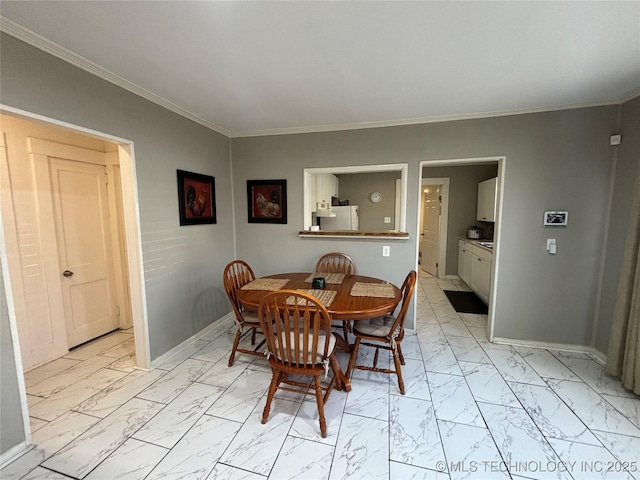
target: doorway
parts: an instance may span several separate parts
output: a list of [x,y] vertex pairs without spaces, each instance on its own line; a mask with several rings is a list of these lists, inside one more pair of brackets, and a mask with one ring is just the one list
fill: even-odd
[[435,277],[446,277],[446,255],[448,220],[450,178],[423,178],[420,192],[421,198],[421,207],[419,211],[420,218],[419,263],[422,270]]
[[[14,341],[15,349],[20,344],[20,359],[25,371],[69,353],[69,348],[118,328],[135,332],[136,366],[148,369],[150,363],[141,266],[141,250],[131,142],[8,107],[2,106],[3,130],[7,131],[9,158],[2,161],[3,227],[7,246],[9,275],[5,280],[12,283],[12,301],[16,314],[10,321],[16,323],[17,337]],[[30,125],[31,133],[20,138],[12,121]],[[33,318],[43,321],[44,328],[34,327]],[[95,262],[89,269],[87,258],[93,255]],[[34,172],[31,176],[19,173],[21,169]],[[67,137],[79,139],[79,143],[66,141]],[[101,142],[104,148],[95,149],[96,142]],[[25,268],[27,255],[33,261]],[[33,239],[29,245],[24,238]],[[93,194],[93,202],[86,201]]]
[[[484,158],[455,159],[420,162],[420,175],[418,193],[418,216],[416,238],[420,239],[427,237],[427,233],[433,236],[434,232],[426,232],[422,214],[425,203],[427,186],[435,186],[442,185],[442,179],[447,179],[447,214],[444,213],[444,197],[441,207],[440,238],[439,250],[442,260],[438,262],[437,278],[431,280],[444,289],[470,291],[459,279],[457,269],[459,237],[466,237],[467,228],[476,223],[477,211],[477,187],[480,182],[497,176],[497,187],[496,220],[487,230],[492,232],[494,241],[493,258],[490,269],[491,283],[486,320],[487,339],[492,342],[495,318],[495,307],[499,292],[494,288],[499,279],[502,194],[506,157],[488,157]],[[423,271],[422,264],[429,261],[425,256],[428,242],[421,240],[416,244],[416,270]],[[460,207],[466,204],[466,210]],[[446,219],[447,227],[443,226]]]

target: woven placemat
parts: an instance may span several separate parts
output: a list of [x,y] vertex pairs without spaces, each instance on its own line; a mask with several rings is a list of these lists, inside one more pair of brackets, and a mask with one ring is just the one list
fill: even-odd
[[324,278],[327,284],[340,284],[344,281],[345,274],[337,273],[333,273],[315,272],[305,279],[305,282],[311,283],[313,279],[319,277]]
[[259,290],[276,291],[281,289],[291,280],[287,279],[279,279],[259,278],[245,285],[240,289],[245,290]]
[[351,296],[368,297],[391,298],[395,298],[395,290],[393,285],[386,283],[383,284],[379,283],[374,283],[356,282],[352,288],[350,294]]
[[[337,293],[335,290],[308,289],[298,289],[296,290],[316,297],[326,308],[331,304]],[[292,304],[295,302],[291,296],[287,301],[288,304]],[[298,299],[298,304],[303,304],[304,300],[302,299]]]

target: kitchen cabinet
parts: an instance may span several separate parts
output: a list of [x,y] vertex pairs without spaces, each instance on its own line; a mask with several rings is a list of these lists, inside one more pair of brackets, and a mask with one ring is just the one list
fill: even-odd
[[478,221],[495,222],[496,212],[497,186],[497,177],[478,183],[477,219]]
[[339,189],[339,179],[334,175],[330,173],[325,174],[316,174],[316,203],[326,203],[331,204],[331,197],[337,197]]
[[459,240],[458,275],[484,302],[488,304],[489,300],[491,284],[491,275],[492,253],[470,242]]
[[471,283],[471,275],[472,255],[471,250],[472,244],[469,243],[459,239],[458,276],[468,285]]
[[488,304],[490,291],[491,277],[491,264],[492,262],[485,259],[474,254],[471,254],[471,277],[469,285],[484,302]]

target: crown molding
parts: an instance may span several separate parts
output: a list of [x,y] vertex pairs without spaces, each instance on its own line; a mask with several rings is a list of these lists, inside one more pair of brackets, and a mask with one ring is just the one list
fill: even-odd
[[504,111],[486,112],[466,114],[449,115],[397,120],[393,121],[367,122],[348,124],[341,124],[314,126],[273,129],[233,132],[231,138],[266,136],[296,134],[315,133],[337,131],[353,130],[412,125],[468,120],[539,113],[614,105],[622,103],[619,99],[585,104],[580,104],[555,107],[543,107]]
[[133,83],[50,40],[0,15],[0,30],[39,49],[152,102],[166,109],[230,138],[236,138],[329,132],[424,124],[528,114],[622,104],[640,95],[640,88],[628,92],[619,98],[586,104],[577,104],[562,106],[551,106],[502,111],[436,116],[386,121],[294,127],[242,131],[231,131],[212,123],[165,99]]
[[640,96],[640,88],[636,88],[627,92],[619,99],[619,103],[621,104],[631,100],[639,96]]
[[177,114],[228,137],[233,136],[231,132],[196,115],[166,99],[147,90],[102,67],[54,42],[22,26],[3,16],[0,16],[0,31],[1,31],[88,72]]

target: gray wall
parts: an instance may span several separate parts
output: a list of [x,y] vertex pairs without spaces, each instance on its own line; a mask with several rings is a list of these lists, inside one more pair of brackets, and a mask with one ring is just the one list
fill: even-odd
[[481,226],[477,219],[477,201],[478,183],[497,176],[497,164],[492,165],[482,165],[446,167],[433,167],[423,168],[422,178],[450,178],[447,238],[447,252],[446,275],[457,275],[458,257],[458,236],[466,236],[466,228],[473,225]]
[[620,274],[621,263],[630,219],[628,206],[632,203],[633,196],[640,193],[634,191],[637,179],[640,174],[640,96],[622,105],[619,131],[622,135],[622,142],[620,146],[611,148],[617,149],[617,156],[611,214],[607,237],[607,248],[603,278],[603,284],[600,308],[598,314],[598,320],[595,347],[603,353],[607,353],[611,325]]
[[18,385],[17,374],[10,328],[6,294],[2,272],[0,267],[0,406],[0,424],[1,428],[0,435],[0,455],[25,440],[25,434]]
[[[225,137],[139,97],[7,35],[2,33],[0,59],[2,89],[0,99],[3,104],[131,140],[134,144],[149,327],[151,358],[156,358],[228,312],[230,308],[223,289],[221,275],[225,265],[233,256],[229,140]],[[217,225],[179,227],[176,168],[216,176]]]
[[[416,263],[417,210],[421,161],[506,155],[500,274],[496,283],[497,297],[495,334],[500,337],[581,345],[589,345],[591,341],[603,238],[602,230],[606,215],[612,153],[608,143],[609,135],[615,130],[618,106],[600,107],[461,121],[373,129],[232,139],[238,256],[255,265],[259,275],[288,271],[308,271],[323,252],[342,251],[353,257],[361,273],[380,277],[399,284]],[[386,164],[392,162],[409,163],[408,220],[409,240],[382,240],[300,239],[298,233],[302,228],[302,172],[305,167],[327,167],[351,165]],[[288,179],[289,225],[256,225],[247,223],[245,191],[248,177],[255,178],[284,178]],[[549,229],[542,226],[543,211],[554,209],[570,211],[568,227]],[[545,252],[546,238],[557,238],[558,254],[553,256]],[[382,245],[391,245],[391,257],[381,257]]]
[[[400,172],[383,172],[377,173],[343,174],[337,175],[339,179],[339,198],[349,200],[351,205],[359,205],[359,216],[360,230],[393,230],[395,226],[395,180],[401,177]],[[380,192],[383,200],[376,204],[370,201],[370,194],[375,191]],[[385,225],[384,220],[385,216],[391,217],[391,223]]]

